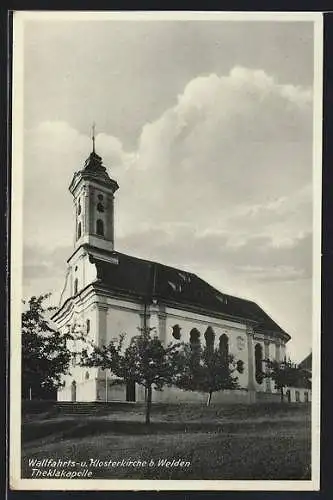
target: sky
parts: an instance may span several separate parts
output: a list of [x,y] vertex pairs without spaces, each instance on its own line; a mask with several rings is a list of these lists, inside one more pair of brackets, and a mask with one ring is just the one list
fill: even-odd
[[224,21],[100,21],[51,21],[24,21],[24,171],[23,216],[24,235],[23,297],[50,292],[57,303],[64,283],[67,259],[72,252],[74,239],[73,201],[68,189],[73,173],[81,169],[91,150],[91,124],[96,122],[96,152],[101,155],[109,173],[119,183],[115,204],[115,250],[181,268],[195,273],[223,292],[254,300],[293,338],[287,347],[292,358],[299,361],[310,352],[312,335],[312,175],[314,50],[312,22]]

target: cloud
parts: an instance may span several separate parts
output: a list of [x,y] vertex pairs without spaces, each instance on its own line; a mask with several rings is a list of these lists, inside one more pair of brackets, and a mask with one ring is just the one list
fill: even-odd
[[44,247],[26,244],[24,247],[24,256],[23,256],[25,265],[24,269],[25,279],[29,282],[37,278],[50,279],[52,280],[53,277],[63,273],[65,270],[64,264],[69,256],[68,251],[69,250],[68,246],[55,247],[54,249],[49,250]]
[[302,269],[296,269],[292,266],[277,266],[267,267],[244,265],[246,266],[239,266],[237,270],[240,273],[246,274],[249,278],[255,280],[256,282],[267,281],[293,281],[306,278]]
[[259,281],[285,281],[305,279],[312,276],[312,255],[311,244],[312,238],[310,234],[305,234],[291,245],[272,246],[271,239],[267,236],[246,235],[242,244],[234,245],[227,233],[215,233],[200,235],[192,228],[179,227],[169,234],[161,228],[151,228],[144,230],[139,230],[118,240],[124,252],[132,253],[135,248],[135,255],[182,267],[189,271],[198,272],[203,269],[205,279],[205,269],[215,272],[217,277],[222,271],[233,275],[239,279],[245,277]]
[[[294,350],[306,354],[311,337],[312,213],[312,89],[291,85],[282,85],[264,71],[237,67],[225,75],[209,74],[192,79],[175,99],[174,104],[142,128],[136,147],[129,151],[124,148],[122,138],[103,132],[96,136],[96,147],[111,176],[118,181],[120,188],[115,197],[115,247],[119,251],[171,265],[196,273],[222,291],[255,300],[294,337]],[[81,169],[91,150],[91,138],[64,121],[46,121],[24,132],[24,296],[52,291],[56,304],[64,284],[67,258],[72,253],[74,242],[74,222],[73,203],[68,188],[74,172]]]
[[[156,120],[143,126],[135,151],[125,151],[120,139],[105,133],[97,134],[96,146],[112,176],[118,181],[120,188],[116,195],[116,249],[182,267],[201,269],[219,269],[222,265],[230,273],[248,275],[259,282],[263,280],[300,279],[311,274],[312,190],[312,90],[291,85],[282,85],[264,71],[235,67],[226,75],[212,74],[195,78],[188,83],[172,107],[168,109]],[[91,149],[91,140],[64,122],[45,122],[25,133],[25,155],[24,227],[26,243],[44,250],[55,264],[58,257],[51,250],[61,246],[69,249],[73,241],[73,209],[71,197],[67,190],[73,173],[81,168]],[[27,277],[43,273],[43,258],[38,263],[26,265]]]
[[[130,196],[123,196],[120,202],[128,213],[136,213],[133,207],[144,206],[142,218],[147,223],[152,223],[156,220],[164,223],[176,222],[193,223],[203,228],[209,225],[222,228],[226,218],[241,206],[263,204],[268,206],[280,199],[292,198],[296,190],[311,183],[312,157],[312,107],[310,90],[277,83],[263,71],[254,71],[243,68],[235,68],[229,75],[220,77],[214,74],[196,78],[187,84],[174,107],[165,111],[159,119],[144,126],[139,141],[136,160],[132,167]],[[140,182],[144,182],[147,190],[136,189]],[[122,189],[129,189],[126,183]]]

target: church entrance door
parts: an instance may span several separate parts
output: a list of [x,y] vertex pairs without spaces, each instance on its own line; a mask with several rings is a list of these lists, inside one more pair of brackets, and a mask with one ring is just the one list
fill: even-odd
[[128,382],[126,386],[126,401],[131,401],[135,402],[136,401],[136,397],[135,382]]
[[71,385],[71,401],[74,402],[76,401],[76,383],[74,380]]

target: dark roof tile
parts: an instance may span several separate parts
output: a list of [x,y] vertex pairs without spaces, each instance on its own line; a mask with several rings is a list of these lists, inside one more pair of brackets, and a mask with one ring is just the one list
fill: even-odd
[[262,333],[266,331],[289,340],[290,336],[281,328],[254,302],[237,297],[222,293],[194,274],[158,263],[141,259],[116,252],[118,259],[118,265],[105,261],[91,255],[91,259],[96,265],[98,279],[102,285],[111,290],[131,296],[140,297],[148,301],[157,299],[169,304],[206,310],[207,312],[218,313],[228,316],[236,317],[256,322],[255,331]]

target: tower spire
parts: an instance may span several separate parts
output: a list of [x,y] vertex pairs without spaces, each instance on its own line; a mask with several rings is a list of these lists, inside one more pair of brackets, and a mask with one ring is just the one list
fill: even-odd
[[93,150],[92,150],[94,154],[95,152],[95,122],[93,122],[92,127],[92,136]]

